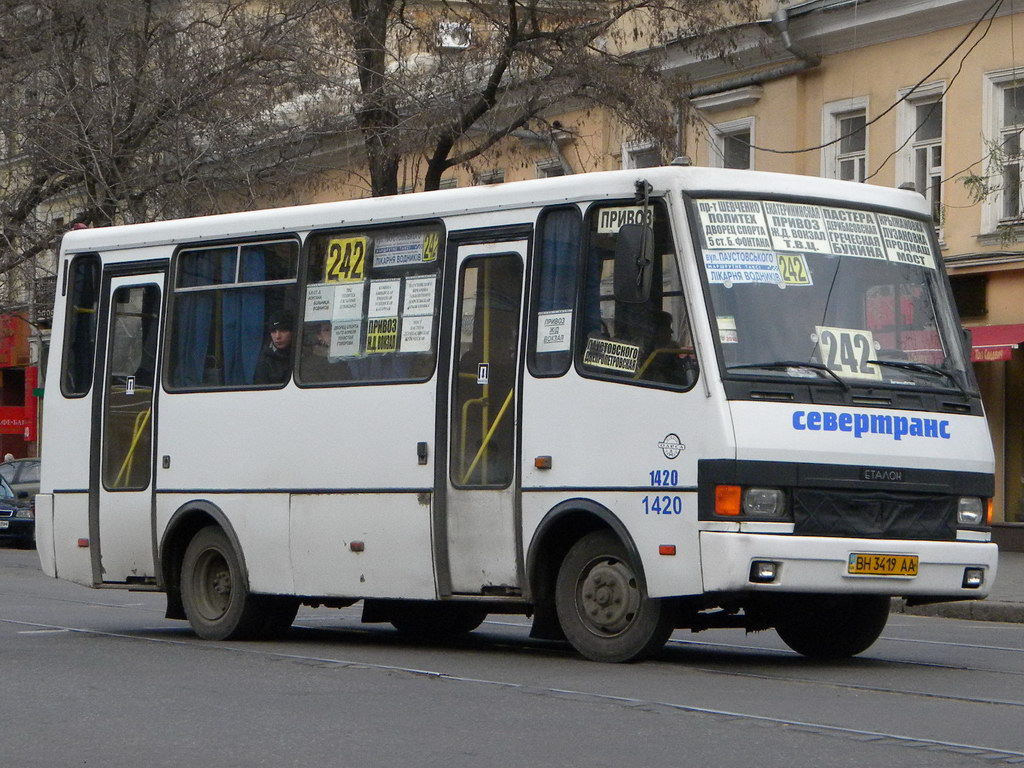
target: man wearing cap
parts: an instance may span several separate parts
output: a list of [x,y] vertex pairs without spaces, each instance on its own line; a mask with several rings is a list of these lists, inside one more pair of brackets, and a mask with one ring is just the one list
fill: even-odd
[[254,376],[254,384],[283,384],[289,379],[291,371],[291,351],[294,329],[294,319],[292,313],[287,310],[277,310],[271,314],[268,323],[270,338],[269,344],[264,346],[257,361]]

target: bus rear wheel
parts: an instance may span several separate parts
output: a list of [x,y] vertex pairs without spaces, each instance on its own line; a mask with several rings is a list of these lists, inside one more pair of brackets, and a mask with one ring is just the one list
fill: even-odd
[[642,659],[663,646],[674,627],[672,601],[648,598],[639,584],[638,571],[619,538],[608,530],[589,533],[570,548],[562,563],[556,580],[555,601],[558,619],[566,637],[581,655],[594,661],[623,662]]
[[890,597],[882,595],[794,595],[783,599],[777,609],[775,627],[778,634],[791,649],[809,658],[822,659],[836,659],[854,656],[868,649],[877,639],[885,627],[890,610]]
[[185,550],[181,572],[181,596],[186,615],[193,629],[200,638],[215,640],[267,638],[281,635],[291,626],[298,608],[298,601],[287,597],[254,595],[249,590],[239,557],[224,531],[216,526],[209,526],[197,532]]

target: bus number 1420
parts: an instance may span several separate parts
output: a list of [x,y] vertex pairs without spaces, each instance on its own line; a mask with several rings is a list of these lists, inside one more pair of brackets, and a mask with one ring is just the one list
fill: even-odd
[[644,496],[642,501],[645,515],[678,515],[682,514],[682,497],[670,495],[663,495],[659,496]]

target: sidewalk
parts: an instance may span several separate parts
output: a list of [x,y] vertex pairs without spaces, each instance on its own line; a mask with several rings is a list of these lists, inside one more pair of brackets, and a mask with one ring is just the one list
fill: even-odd
[[1024,623],[1024,552],[1001,552],[995,582],[989,597],[983,600],[973,600],[934,604],[907,608],[903,600],[893,600],[893,611],[916,615],[991,621]]

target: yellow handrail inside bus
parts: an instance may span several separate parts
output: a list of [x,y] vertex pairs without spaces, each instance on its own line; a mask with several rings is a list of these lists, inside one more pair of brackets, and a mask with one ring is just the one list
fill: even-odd
[[137,446],[141,437],[147,426],[151,413],[151,408],[148,408],[144,411],[139,412],[136,416],[133,428],[133,435],[131,443],[114,483],[114,487],[123,487],[129,483]]
[[503,418],[512,400],[514,392],[514,387],[509,392],[494,421],[487,432],[477,453],[462,480],[463,485],[468,484],[469,479],[481,459]]
[[467,445],[468,433],[468,413],[471,406],[478,404],[482,406],[486,403],[486,397],[479,397],[481,398],[470,399],[463,404],[461,416],[459,452],[459,463],[461,467],[465,465]]
[[633,376],[634,379],[640,379],[657,356],[663,354],[673,354],[678,355],[693,354],[693,348],[666,347],[652,350],[642,365]]

